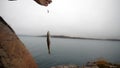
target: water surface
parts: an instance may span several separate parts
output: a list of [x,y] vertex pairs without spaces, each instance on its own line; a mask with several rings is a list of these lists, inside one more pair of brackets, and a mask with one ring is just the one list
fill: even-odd
[[95,40],[91,40],[75,39],[71,39],[55,38],[51,38],[51,54],[48,54],[46,39],[45,37],[31,37],[19,36],[20,38],[23,42],[27,48],[31,53],[33,57],[36,61],[40,68],[50,68],[51,66],[65,64],[76,64],[80,65],[85,64],[89,61],[94,60],[98,58],[101,58],[102,57],[110,62],[115,63],[120,63],[120,41],[109,41]]

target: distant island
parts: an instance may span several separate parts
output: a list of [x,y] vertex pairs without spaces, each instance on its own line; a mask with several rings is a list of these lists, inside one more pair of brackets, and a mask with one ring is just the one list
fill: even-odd
[[[92,40],[100,40],[113,41],[120,41],[120,39],[104,39],[96,38],[92,38],[80,37],[75,37],[62,35],[51,35],[51,38],[60,38],[73,39],[79,39]],[[39,37],[46,37],[46,35],[42,35],[40,36],[36,36]]]

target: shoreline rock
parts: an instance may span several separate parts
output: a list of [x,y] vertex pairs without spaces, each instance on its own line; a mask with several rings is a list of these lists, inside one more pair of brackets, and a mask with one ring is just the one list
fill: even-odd
[[84,66],[84,64],[81,66],[73,64],[63,65],[58,65],[50,67],[52,68],[120,68],[120,64],[116,64],[108,62],[104,59],[97,59],[99,60],[91,61],[87,62]]
[[0,17],[0,68],[38,68],[37,65],[29,52],[24,45],[17,36],[13,29],[4,21],[2,17]]

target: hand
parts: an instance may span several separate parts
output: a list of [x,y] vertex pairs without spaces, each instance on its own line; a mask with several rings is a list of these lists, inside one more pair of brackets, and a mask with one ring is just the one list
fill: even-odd
[[44,6],[48,6],[48,4],[49,4],[53,1],[51,0],[33,0],[35,1],[39,4]]

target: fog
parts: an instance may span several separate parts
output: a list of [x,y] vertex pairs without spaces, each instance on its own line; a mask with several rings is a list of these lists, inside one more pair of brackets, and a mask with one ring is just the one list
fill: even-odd
[[53,0],[53,2],[47,7],[42,6],[37,4],[37,3],[32,0],[20,0],[12,1],[4,0],[0,0],[0,16],[2,16],[7,23],[13,28],[18,35],[43,35],[47,33],[49,30],[52,35],[64,35],[71,36],[88,37],[107,38],[119,38],[120,40],[120,0]]

